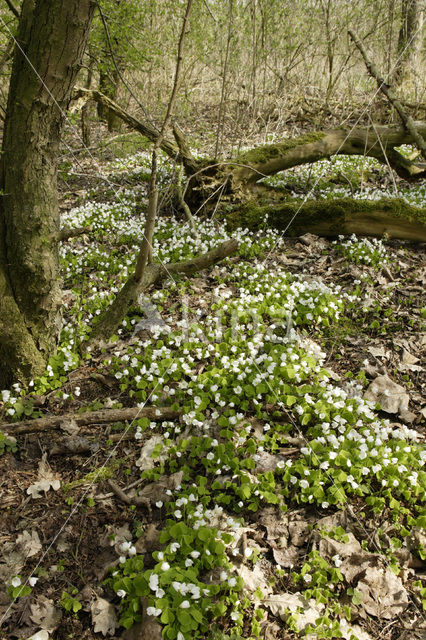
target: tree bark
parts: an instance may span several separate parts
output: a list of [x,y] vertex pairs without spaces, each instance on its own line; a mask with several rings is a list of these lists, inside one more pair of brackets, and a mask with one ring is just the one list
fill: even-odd
[[[101,69],[99,77],[99,91],[111,99],[115,101],[117,97],[120,79],[115,69],[107,69],[106,71]],[[97,102],[97,114],[99,119],[106,122],[109,132],[119,130],[119,125],[121,121],[117,115],[102,102]]]
[[49,355],[54,351],[61,324],[61,303],[58,250],[59,215],[56,184],[56,168],[59,139],[65,111],[69,101],[86,43],[94,6],[90,0],[23,0],[9,90],[2,151],[1,183],[3,195],[0,207],[0,361],[4,364],[0,371],[0,386],[6,385],[18,378],[28,378],[40,373]]
[[414,71],[416,67],[416,60],[422,37],[422,31],[420,27],[421,13],[420,2],[417,0],[401,0],[401,24],[398,38],[397,51],[397,58],[394,69],[393,78],[396,86],[401,86],[407,80],[414,75]]

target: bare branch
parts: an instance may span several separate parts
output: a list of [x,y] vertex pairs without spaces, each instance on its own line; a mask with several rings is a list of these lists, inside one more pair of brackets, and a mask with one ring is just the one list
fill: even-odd
[[415,143],[421,152],[424,159],[426,160],[426,142],[418,130],[413,119],[405,111],[399,99],[398,99],[391,86],[381,77],[379,72],[374,63],[370,61],[363,45],[356,35],[352,30],[347,30],[354,43],[361,53],[364,59],[368,71],[372,77],[376,80],[379,90],[387,97],[389,101],[398,113],[404,125],[411,135]]
[[5,431],[10,435],[48,431],[58,429],[63,422],[75,421],[78,426],[126,421],[130,421],[138,418],[147,417],[152,421],[173,420],[180,416],[179,412],[168,408],[146,407],[142,408],[138,407],[114,409],[108,409],[83,413],[72,413],[40,418],[14,423],[9,423],[1,425],[1,429]]

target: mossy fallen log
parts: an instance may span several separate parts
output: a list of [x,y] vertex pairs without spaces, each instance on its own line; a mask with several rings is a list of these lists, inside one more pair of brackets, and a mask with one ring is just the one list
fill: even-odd
[[332,237],[354,233],[361,236],[386,237],[426,243],[426,209],[410,205],[401,199],[361,200],[347,198],[343,199],[308,201],[304,203],[298,199],[290,202],[259,205],[254,199],[233,210],[227,217],[227,225],[232,230],[242,226],[254,230],[270,227],[280,230],[288,236],[294,237],[307,232],[326,237]]

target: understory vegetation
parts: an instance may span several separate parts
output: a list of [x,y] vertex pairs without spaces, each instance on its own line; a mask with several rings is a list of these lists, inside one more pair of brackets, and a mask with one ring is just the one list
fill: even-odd
[[[3,426],[0,442],[6,524],[10,533],[0,565],[9,600],[2,599],[0,612],[9,631],[43,629],[55,638],[111,636],[139,624],[140,633],[173,640],[261,638],[413,638],[414,629],[424,628],[426,589],[424,569],[426,514],[422,400],[421,335],[426,309],[420,295],[425,272],[424,250],[402,242],[339,236],[333,243],[311,235],[290,240],[271,228],[255,233],[241,227],[231,233],[239,242],[238,254],[192,279],[176,276],[142,296],[111,340],[82,356],[80,347],[131,272],[144,229],[150,156],[142,152],[101,164],[101,181],[76,195],[79,169],[63,163],[63,228],[87,227],[91,231],[61,243],[64,323],[57,354],[51,358],[45,374],[23,389],[18,383],[0,393]],[[426,183],[398,189],[372,161],[342,157],[285,173],[285,188],[317,197],[401,197],[411,204],[424,204]],[[165,265],[201,254],[231,237],[220,214],[197,222],[197,235],[178,213],[169,212],[158,219],[153,246],[154,258]],[[158,416],[81,427],[71,417],[94,411],[147,406],[158,408]],[[15,424],[47,414],[65,415],[57,431],[15,432]],[[163,159],[159,176],[166,204],[172,166]],[[179,412],[175,420],[161,420],[165,407]]]

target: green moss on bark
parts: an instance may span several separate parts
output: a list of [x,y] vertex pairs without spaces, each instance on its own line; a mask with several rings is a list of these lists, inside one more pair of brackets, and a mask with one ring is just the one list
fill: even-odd
[[237,158],[237,162],[240,162],[244,164],[257,165],[265,164],[266,163],[273,159],[284,156],[286,152],[297,147],[312,143],[317,142],[323,138],[325,134],[322,132],[312,132],[299,137],[287,139],[277,144],[265,145],[245,152]]
[[382,236],[386,234],[392,237],[422,241],[426,241],[426,209],[412,206],[401,199],[383,199],[376,201],[360,200],[345,198],[345,199],[310,201],[304,203],[298,200],[273,205],[259,205],[257,201],[253,200],[233,211],[226,219],[230,230],[240,227],[246,227],[252,230],[257,230],[268,227],[272,227],[282,231],[286,230],[288,236],[297,236],[306,232],[310,232],[326,236],[334,236],[347,233],[356,233],[362,235]]

